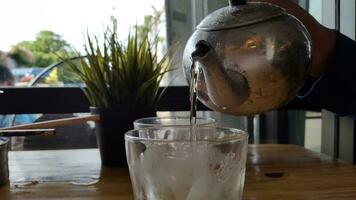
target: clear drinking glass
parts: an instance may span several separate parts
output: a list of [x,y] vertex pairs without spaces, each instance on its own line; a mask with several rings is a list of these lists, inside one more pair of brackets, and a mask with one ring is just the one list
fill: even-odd
[[[147,117],[149,118],[144,118],[138,119],[133,122],[135,130],[136,129],[151,127],[174,126],[186,126],[190,125],[190,118],[188,117]],[[197,117],[196,122],[197,126],[216,126],[216,120],[212,118],[203,118]]]
[[247,133],[237,129],[213,127],[214,126],[197,126],[194,131],[198,140],[190,142],[190,126],[166,126],[164,127],[153,127],[129,131],[125,135],[126,154],[134,193],[135,200],[216,200],[242,200],[247,152],[248,136]]

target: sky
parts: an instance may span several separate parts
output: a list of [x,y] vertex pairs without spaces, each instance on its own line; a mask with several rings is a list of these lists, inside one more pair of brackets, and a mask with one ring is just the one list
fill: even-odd
[[115,16],[118,20],[119,38],[125,38],[130,27],[136,24],[142,22],[143,16],[152,12],[151,4],[158,8],[163,8],[164,0],[60,0],[2,0],[0,8],[0,17],[1,21],[0,30],[0,50],[7,51],[14,45],[19,42],[25,40],[34,40],[37,33],[42,30],[50,30],[63,36],[63,38],[77,49],[82,49],[86,32],[97,34],[102,33],[105,27],[110,24],[110,16]]

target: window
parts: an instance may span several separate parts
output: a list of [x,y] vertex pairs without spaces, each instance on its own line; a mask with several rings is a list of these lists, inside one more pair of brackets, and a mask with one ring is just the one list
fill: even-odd
[[[111,26],[111,19],[116,18],[118,22],[118,35],[120,39],[124,40],[127,36],[131,27],[144,24],[144,16],[151,15],[156,15],[155,10],[161,13],[161,21],[157,30],[161,36],[165,38],[164,9],[164,0],[149,0],[151,1],[137,0],[130,1],[122,0],[77,0],[73,1],[67,0],[59,1],[54,4],[53,2],[44,0],[35,0],[31,1],[21,0],[3,1],[0,16],[3,20],[0,36],[0,61],[12,68],[12,71],[15,76],[17,86],[24,86],[40,73],[42,69],[60,60],[52,52],[65,51],[71,53],[73,48],[80,52],[83,52],[85,40],[87,32],[91,35],[97,35],[99,40],[107,26]],[[56,70],[49,73],[52,83],[58,79],[57,85],[61,85],[60,77],[55,77]]]
[[[70,54],[73,49],[83,53],[83,46],[87,33],[98,36],[99,40],[107,26],[110,26],[113,18],[117,19],[118,37],[125,41],[131,28],[137,25],[144,25],[145,16],[152,15],[160,15],[160,19],[157,23],[157,33],[165,40],[166,34],[164,0],[135,0],[131,1],[123,0],[78,0],[72,1],[66,0],[55,2],[43,0],[28,1],[24,0],[3,1],[0,16],[3,20],[0,38],[0,63],[9,67],[15,78],[14,88],[3,87],[0,100],[4,106],[0,109],[5,116],[9,125],[14,124],[27,123],[82,115],[86,113],[73,113],[77,111],[85,112],[88,107],[80,88],[83,85],[75,74],[71,73],[68,67],[62,63],[56,63],[60,60],[51,52],[56,51],[66,51]],[[92,123],[58,129],[57,135],[51,138],[31,137],[13,139],[13,149],[88,148],[96,146]],[[72,97],[72,102],[77,109],[71,110],[70,102],[63,102]],[[74,91],[74,95],[65,95],[68,91]],[[15,115],[11,113],[26,113],[23,115]],[[59,94],[63,97],[53,97]],[[55,114],[58,110],[62,114]],[[59,93],[64,93],[65,98]],[[22,92],[28,93],[22,96]]]

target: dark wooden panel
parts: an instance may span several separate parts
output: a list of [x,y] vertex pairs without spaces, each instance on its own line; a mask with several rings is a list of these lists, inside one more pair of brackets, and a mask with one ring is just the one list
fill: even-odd
[[0,96],[0,114],[4,114],[35,113],[62,113],[85,112],[89,110],[89,104],[84,94],[80,88],[2,88],[3,93]]
[[[175,86],[173,87],[168,87],[166,90],[159,103],[158,110],[159,111],[189,111],[190,109],[189,92],[189,88],[186,86]],[[202,104],[202,103],[198,102],[197,106],[198,110],[211,110]]]
[[[64,113],[87,112],[89,111],[89,104],[83,92],[80,88],[62,88],[2,88],[3,93],[0,94],[0,114],[9,114],[32,113]],[[158,111],[186,111],[190,109],[189,95],[189,91],[187,87],[168,87],[159,104]],[[209,109],[199,102],[198,106],[198,110],[207,110]]]
[[[2,88],[3,93],[0,94],[0,114],[38,113],[64,113],[87,112],[89,111],[89,104],[81,88],[75,87],[70,88],[66,87],[64,88],[58,87],[54,88],[34,87],[32,88]],[[188,111],[190,107],[189,96],[189,89],[185,86],[177,86],[173,87],[168,87],[159,103],[158,111]],[[296,98],[293,100],[286,106],[280,109],[281,110],[297,109],[308,110],[318,110],[319,108],[311,106]],[[198,106],[198,110],[210,110],[199,102]]]

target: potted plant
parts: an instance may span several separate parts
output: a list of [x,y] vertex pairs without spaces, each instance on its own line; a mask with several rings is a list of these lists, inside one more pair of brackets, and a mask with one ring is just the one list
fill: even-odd
[[85,57],[78,53],[80,60],[75,62],[69,59],[63,59],[80,78],[86,85],[84,91],[91,105],[91,113],[100,115],[100,120],[97,124],[97,138],[103,166],[127,166],[124,141],[124,133],[134,128],[132,124],[135,119],[155,115],[157,104],[162,94],[159,89],[160,84],[164,75],[169,71],[170,60],[169,56],[172,55],[168,51],[162,55],[159,55],[158,42],[157,38],[150,40],[149,33],[139,34],[136,26],[128,35],[127,40],[123,42],[118,39],[117,35],[116,24],[114,23],[113,28],[107,30],[104,34],[103,42],[100,45],[96,37],[91,37],[87,33],[87,42],[85,46]]

